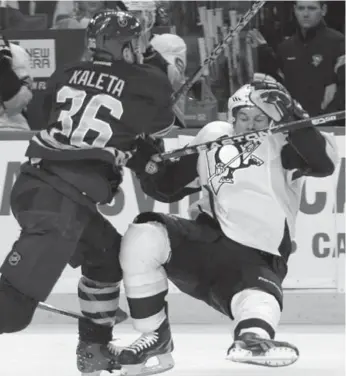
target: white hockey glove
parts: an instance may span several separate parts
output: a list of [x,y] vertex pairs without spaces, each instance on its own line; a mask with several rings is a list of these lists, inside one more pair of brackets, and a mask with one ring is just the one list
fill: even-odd
[[260,73],[255,73],[253,80],[251,83],[255,90],[250,93],[250,100],[260,109],[276,123],[282,123],[291,121],[295,119],[301,119],[309,117],[307,113],[298,102],[293,99],[285,87],[273,78],[271,76]]

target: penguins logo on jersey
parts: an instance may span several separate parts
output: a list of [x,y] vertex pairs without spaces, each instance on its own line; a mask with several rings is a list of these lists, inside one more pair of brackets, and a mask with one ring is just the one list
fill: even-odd
[[214,158],[208,158],[209,175],[208,182],[214,193],[217,194],[223,184],[234,184],[234,174],[237,170],[247,168],[251,166],[260,166],[265,162],[253,154],[260,144],[257,142],[249,142],[244,145],[225,145],[217,149],[216,152],[212,150],[207,154],[215,153]]

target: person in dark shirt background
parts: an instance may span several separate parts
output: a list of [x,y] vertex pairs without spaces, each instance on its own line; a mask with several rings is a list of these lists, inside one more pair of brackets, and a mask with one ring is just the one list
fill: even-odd
[[271,75],[282,81],[294,98],[300,102],[305,110],[312,116],[345,109],[345,39],[343,34],[327,26],[324,20],[327,10],[327,2],[319,1],[296,1],[294,7],[294,11],[298,27],[296,34],[282,42],[275,53],[258,30],[254,29],[249,32],[248,37],[253,47],[258,47],[258,70]]

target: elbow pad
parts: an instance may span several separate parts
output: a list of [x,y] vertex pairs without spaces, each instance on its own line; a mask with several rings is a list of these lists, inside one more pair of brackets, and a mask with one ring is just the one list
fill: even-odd
[[327,176],[333,173],[335,167],[333,162],[326,151],[326,140],[315,128],[306,128],[305,129],[297,130],[291,133],[288,139],[289,143],[284,146],[281,153],[282,166],[286,169],[289,170],[297,169],[303,172],[304,175],[319,177]]
[[22,109],[26,107],[32,98],[32,93],[29,87],[20,80],[14,71],[10,68],[0,74],[0,95],[2,103],[8,115],[14,115],[22,111]]
[[22,85],[21,81],[11,67],[9,65],[4,71],[0,73],[0,93],[2,101],[5,102],[9,100],[18,93]]

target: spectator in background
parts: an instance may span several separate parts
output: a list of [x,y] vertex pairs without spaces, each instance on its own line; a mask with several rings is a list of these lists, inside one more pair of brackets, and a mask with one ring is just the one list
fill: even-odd
[[32,80],[30,73],[30,60],[27,52],[21,47],[15,44],[9,43],[7,39],[0,35],[0,130],[30,130],[25,113],[26,108],[32,98],[31,84]]
[[119,9],[119,3],[123,3],[120,1],[58,1],[56,9],[54,16],[53,25],[52,29],[85,29],[93,15],[99,11],[106,8],[115,9]]
[[324,20],[327,10],[327,2],[321,1],[296,1],[294,7],[294,11],[298,26],[296,34],[282,42],[279,46],[276,55],[258,30],[254,29],[248,33],[249,41],[253,47],[258,47],[258,70],[271,75],[282,81],[294,98],[300,102],[304,109],[312,116],[345,109],[345,40],[344,35],[326,26]]
[[59,1],[55,12],[53,28],[56,29],[85,29],[87,26],[89,21],[96,12],[104,8],[104,1]]

